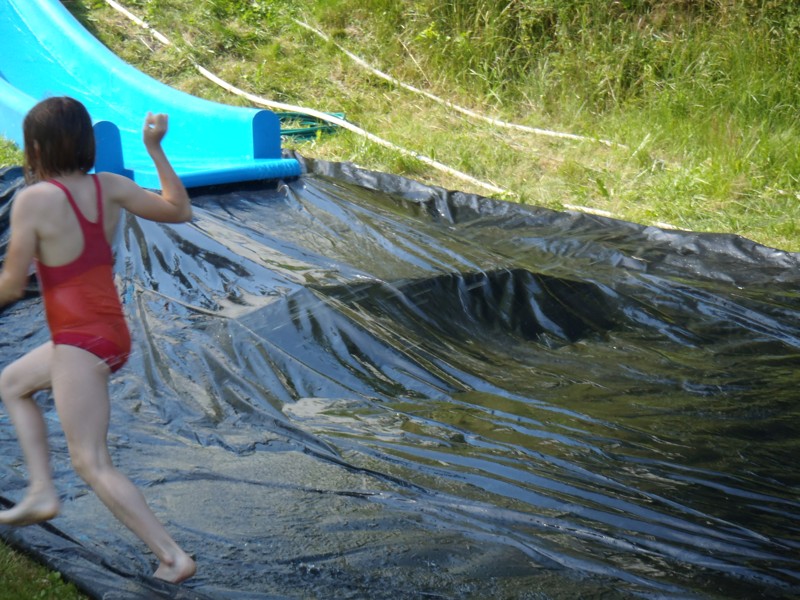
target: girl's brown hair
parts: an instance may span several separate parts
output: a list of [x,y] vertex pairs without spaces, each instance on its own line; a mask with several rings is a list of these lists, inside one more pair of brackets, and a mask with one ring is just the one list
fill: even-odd
[[62,174],[78,171],[86,173],[95,165],[95,139],[90,115],[83,104],[71,97],[53,97],[41,101],[30,110],[23,121],[25,176],[29,183],[44,180]]

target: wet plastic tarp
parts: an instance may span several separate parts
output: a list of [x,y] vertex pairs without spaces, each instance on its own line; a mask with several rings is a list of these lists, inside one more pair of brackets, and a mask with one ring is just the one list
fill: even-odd
[[[788,598],[800,593],[800,256],[763,247],[738,237],[662,230],[590,215],[521,206],[429,187],[397,177],[299,157],[308,173],[294,180],[197,191],[193,223],[167,226],[126,217],[116,244],[117,272],[134,338],[132,361],[112,379],[113,409],[109,442],[117,465],[136,482],[175,537],[198,558],[198,576],[179,587],[154,582],[152,555],[114,519],[72,471],[50,396],[42,392],[63,513],[45,526],[1,530],[3,537],[51,565],[95,598],[624,598]],[[0,362],[4,364],[47,339],[39,296],[34,291],[0,313]],[[27,479],[13,428],[4,412],[0,418],[0,494],[8,504],[19,499]],[[8,210],[20,173],[12,170],[2,177],[5,240]]]

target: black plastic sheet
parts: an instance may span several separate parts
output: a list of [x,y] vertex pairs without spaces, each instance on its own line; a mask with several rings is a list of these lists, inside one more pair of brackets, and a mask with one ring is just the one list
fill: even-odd
[[[3,537],[47,563],[95,598],[483,598],[670,597],[789,598],[800,593],[800,437],[800,256],[767,248],[735,236],[669,231],[583,214],[522,206],[425,186],[399,177],[299,157],[307,172],[297,180],[200,190],[192,224],[160,225],[126,217],[115,250],[120,285],[135,341],[131,362],[112,379],[113,406],[110,444],[116,464],[135,481],[178,540],[197,556],[198,576],[178,587],[151,580],[152,558],[139,541],[118,524],[73,472],[49,394],[37,398],[46,413],[63,513],[46,526],[0,530]],[[39,299],[35,291],[0,314],[0,364],[48,339]],[[0,495],[8,503],[18,500],[27,480],[12,425],[0,412]],[[2,174],[4,241],[12,193],[22,183],[17,169]]]

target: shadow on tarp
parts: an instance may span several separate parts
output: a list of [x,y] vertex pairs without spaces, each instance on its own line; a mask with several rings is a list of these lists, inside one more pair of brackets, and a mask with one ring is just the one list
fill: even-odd
[[[199,575],[179,587],[152,580],[153,558],[108,512],[75,476],[49,394],[36,398],[44,408],[63,513],[46,526],[0,530],[2,537],[60,572],[94,598],[358,598],[793,597],[800,592],[800,472],[795,459],[800,449],[800,255],[769,249],[736,236],[669,231],[583,214],[516,205],[430,187],[398,177],[299,157],[307,173],[295,180],[195,190],[192,224],[161,225],[125,217],[115,250],[119,283],[136,345],[130,363],[112,379],[113,410],[109,441],[116,464],[137,483],[178,540],[197,555]],[[0,358],[4,364],[48,339],[34,284],[28,295],[0,313]],[[0,412],[0,493],[6,504],[20,499],[26,478],[12,425]],[[0,222],[6,243],[10,201],[21,180],[18,169],[0,173]]]

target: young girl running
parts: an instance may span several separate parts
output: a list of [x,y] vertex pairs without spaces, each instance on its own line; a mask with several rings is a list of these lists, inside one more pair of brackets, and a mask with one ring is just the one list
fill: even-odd
[[123,209],[147,220],[175,223],[191,220],[192,211],[188,195],[160,145],[167,131],[167,115],[146,115],[142,139],[159,175],[163,193],[159,194],[143,189],[129,179],[112,173],[88,174],[94,165],[95,143],[90,115],[81,103],[67,96],[45,99],[30,110],[23,122],[26,187],[16,195],[11,212],[11,235],[0,279],[0,307],[23,296],[31,263],[35,264],[52,339],[5,367],[0,375],[0,396],[15,427],[31,479],[23,499],[11,509],[0,511],[0,524],[27,525],[51,519],[59,512],[59,500],[52,479],[45,421],[32,395],[39,390],[51,388],[60,423],[64,430],[73,467],[114,515],[148,545],[160,562],[154,576],[177,584],[195,573],[195,561],[179,547],[147,505],[142,493],[113,465],[107,445],[110,408],[108,377],[126,362],[132,343],[113,278],[111,242]]

